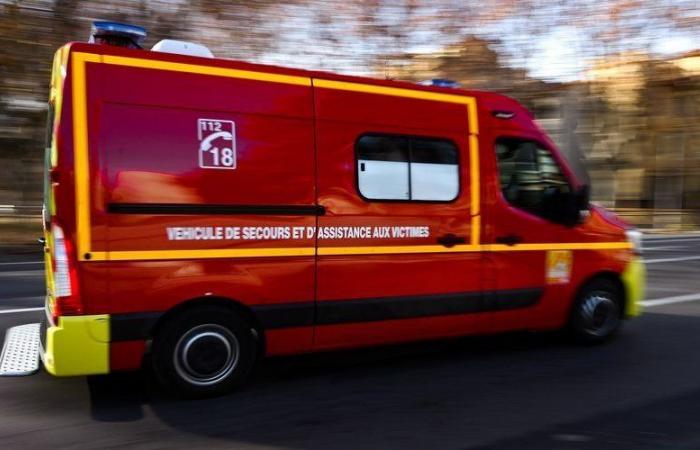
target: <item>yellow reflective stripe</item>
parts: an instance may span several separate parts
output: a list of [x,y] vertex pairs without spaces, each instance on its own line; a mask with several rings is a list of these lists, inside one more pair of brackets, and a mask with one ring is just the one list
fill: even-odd
[[511,246],[503,244],[483,244],[483,251],[490,251],[494,252],[503,251],[537,251],[560,250],[601,250],[624,249],[630,249],[634,246],[625,240],[618,242],[605,242],[583,243],[545,243],[519,244]]
[[472,217],[471,222],[471,245],[477,245],[480,243],[480,230],[481,226],[480,213],[480,170],[479,166],[480,162],[478,140],[477,136],[472,134],[469,138],[470,172],[470,187],[471,193],[470,212]]
[[[182,63],[178,63],[109,55],[99,55],[75,52],[73,56],[73,85],[75,162],[76,184],[76,214],[78,237],[78,257],[81,261],[88,260],[108,260],[157,259],[163,258],[153,258],[154,254],[163,255],[162,251],[134,252],[107,252],[91,253],[88,146],[88,137],[86,95],[85,62],[100,62],[131,67],[247,79],[307,86],[312,86],[311,78]],[[478,140],[476,136],[478,129],[476,98],[468,96],[382,86],[367,84],[314,79],[313,85],[318,87],[345,90],[461,104],[466,105],[470,135],[471,211],[472,216],[471,245],[478,245],[480,237],[479,196]],[[229,249],[224,256],[208,256],[223,254],[217,250],[197,250],[198,257],[237,257],[234,255],[248,256],[247,249],[242,253],[237,249],[235,255]],[[170,259],[181,259],[181,251],[175,250],[167,250]],[[295,256],[284,253],[284,249],[270,256]]]
[[412,246],[369,246],[347,247],[318,247],[318,256],[335,255],[359,255],[382,254],[421,253],[435,253],[474,252],[479,251],[479,247],[471,245],[458,245],[448,248],[441,245],[416,245]]
[[467,109],[469,121],[469,132],[473,134],[478,134],[478,124],[476,110],[476,101],[475,97],[453,94],[449,94],[404,88],[400,88],[360,83],[328,80],[314,78],[313,83],[313,87],[375,94],[402,97],[467,105]]
[[629,242],[599,242],[595,243],[528,244],[520,244],[513,246],[497,244],[472,245],[470,244],[458,245],[448,248],[441,245],[371,246],[322,247],[265,248],[227,249],[171,250],[92,252],[90,261],[143,261],[189,259],[246,258],[269,257],[322,256],[353,255],[442,253],[457,253],[502,251],[536,251],[559,250],[604,250],[627,249],[633,248]]
[[[50,126],[54,127],[61,116],[63,92],[63,83],[66,73],[67,60],[69,52],[69,46],[65,45],[56,51],[52,70],[50,93],[50,101],[54,106],[54,121]],[[56,144],[56,133],[52,133],[52,139],[50,143],[50,163],[52,168],[56,167],[58,160],[58,154]],[[51,210],[53,213],[53,206]]]
[[44,266],[46,287],[48,299],[51,307],[53,307],[53,294],[55,291],[54,273],[51,255],[54,253],[53,234],[45,228],[44,233],[45,244],[44,245],[44,260],[45,264]]
[[480,215],[480,181],[478,131],[479,133],[476,97],[433,92],[403,88],[391,87],[360,83],[328,80],[314,78],[313,83],[314,87],[374,94],[453,103],[465,105],[467,109],[467,115],[469,130],[470,189],[471,193],[470,201],[471,227],[471,235],[470,242],[472,246],[479,245],[481,224]]
[[193,259],[232,258],[259,257],[282,257],[305,256],[314,256],[316,252],[314,247],[295,247],[293,248],[257,248],[235,249],[212,249],[190,250],[163,250],[129,251],[92,252],[90,260],[99,261],[160,260]]
[[[131,67],[172,71],[279,83],[306,86],[311,86],[311,79],[307,77],[294,76],[199,65],[150,60],[145,59],[76,52],[72,54],[73,125],[75,172],[77,242],[78,259],[82,261],[89,260],[107,260],[104,256],[91,254],[91,232],[89,182],[88,137],[87,106],[85,67],[85,62],[100,62]],[[121,258],[134,259],[129,255],[125,256],[117,254],[109,259]]]
[[148,69],[164,70],[178,72],[234,78],[306,86],[311,86],[311,79],[307,77],[276,74],[264,72],[250,71],[194,64],[180,63],[137,58],[126,57],[107,55],[103,55],[103,63],[110,64]]
[[82,260],[85,254],[90,252],[91,242],[89,177],[88,142],[88,130],[85,62],[100,62],[100,56],[92,54],[80,53],[74,53],[72,57],[73,66],[72,71],[73,128],[74,148],[74,161],[76,205],[77,247],[78,258]]
[[392,246],[342,247],[319,247],[317,253],[321,256],[325,255],[378,254],[417,253],[436,253],[510,251],[537,251],[560,250],[599,250],[622,249],[632,249],[632,244],[625,242],[599,242],[595,243],[564,243],[520,244],[512,246],[497,244],[469,245],[457,245],[449,248],[439,245]]

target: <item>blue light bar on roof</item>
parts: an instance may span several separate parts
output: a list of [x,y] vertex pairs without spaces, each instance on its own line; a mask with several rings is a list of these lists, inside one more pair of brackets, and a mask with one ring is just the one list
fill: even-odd
[[447,79],[430,79],[432,80],[427,80],[419,82],[418,84],[429,86],[443,87],[452,88],[457,88],[462,87],[460,83],[456,81]]
[[105,44],[133,48],[140,48],[140,45],[147,36],[145,28],[139,26],[115,22],[103,21],[95,21],[92,25],[91,34],[89,42]]

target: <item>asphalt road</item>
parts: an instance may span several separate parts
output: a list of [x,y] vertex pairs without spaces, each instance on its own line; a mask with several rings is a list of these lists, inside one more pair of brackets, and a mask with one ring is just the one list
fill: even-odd
[[[388,348],[269,360],[258,369],[254,380],[240,391],[222,398],[199,401],[172,400],[163,394],[147,374],[126,374],[103,377],[56,379],[42,373],[26,378],[0,378],[0,448],[40,447],[241,448],[441,449],[446,448],[543,449],[700,448],[700,235],[645,239],[645,257],[648,262],[649,282],[646,315],[628,323],[616,341],[597,347],[580,347],[565,343],[557,334],[516,334],[415,344]],[[43,281],[42,265],[36,252],[20,249],[0,249],[0,330],[39,319],[41,312],[21,310],[42,306]]]

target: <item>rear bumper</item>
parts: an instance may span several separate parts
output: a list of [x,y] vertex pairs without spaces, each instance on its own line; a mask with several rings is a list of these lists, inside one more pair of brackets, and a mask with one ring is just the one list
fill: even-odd
[[84,316],[64,316],[59,318],[57,324],[49,324],[42,337],[41,359],[47,372],[56,376],[62,376],[104,374],[109,373],[110,347],[110,324],[109,315],[86,315]]
[[625,290],[625,316],[629,318],[639,316],[642,311],[642,307],[641,302],[644,298],[646,285],[646,271],[643,258],[636,256],[629,262],[622,275],[622,280]]

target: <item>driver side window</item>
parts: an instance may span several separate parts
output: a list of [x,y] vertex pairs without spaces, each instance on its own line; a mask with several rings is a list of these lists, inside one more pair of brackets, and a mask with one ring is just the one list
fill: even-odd
[[570,193],[571,189],[567,180],[550,151],[534,141],[515,138],[499,138],[496,142],[495,149],[498,161],[500,185],[504,198],[512,205],[537,215],[544,216],[549,216],[548,206],[553,202],[547,200]]

